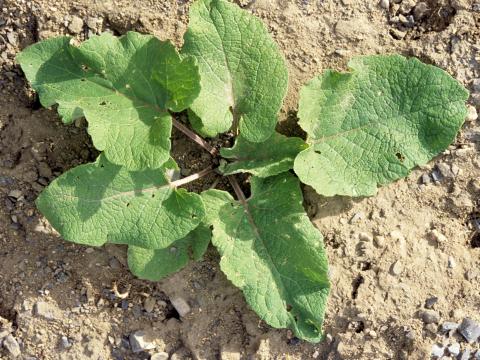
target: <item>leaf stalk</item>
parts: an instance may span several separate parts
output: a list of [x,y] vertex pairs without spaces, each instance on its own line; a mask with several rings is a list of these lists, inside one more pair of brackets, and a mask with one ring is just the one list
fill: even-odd
[[172,116],[173,124],[179,131],[180,131],[193,141],[195,142],[208,152],[213,156],[216,157],[218,154],[218,150],[214,147],[213,147],[206,141],[201,137],[193,131],[174,118]]
[[182,179],[180,179],[170,183],[171,186],[176,188],[184,185],[199,179],[211,173],[215,170],[213,166],[209,166],[209,167],[197,173],[191,175]]

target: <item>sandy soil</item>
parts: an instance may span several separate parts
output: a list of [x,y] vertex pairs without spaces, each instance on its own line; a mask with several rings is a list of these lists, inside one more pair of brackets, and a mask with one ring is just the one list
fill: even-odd
[[[0,3],[0,252],[0,328],[8,329],[19,344],[23,359],[149,359],[151,354],[165,351],[174,359],[310,359],[429,359],[433,344],[461,343],[461,351],[479,349],[479,343],[467,344],[457,333],[440,331],[445,321],[459,322],[467,316],[480,323],[480,237],[473,232],[480,198],[480,124],[473,114],[480,101],[480,39],[480,2],[471,0],[426,0],[425,7],[414,0],[383,1],[341,0],[310,1],[306,0],[242,0],[238,3],[264,20],[290,65],[290,89],[281,115],[283,132],[298,133],[295,123],[299,87],[327,67],[342,70],[352,55],[396,52],[414,56],[445,69],[471,90],[471,114],[456,142],[427,167],[413,171],[409,177],[380,190],[377,196],[368,199],[324,198],[305,187],[306,207],[314,223],[324,234],[331,267],[333,288],[328,307],[325,342],[314,345],[296,340],[287,330],[274,330],[262,323],[218,269],[218,254],[211,248],[204,260],[159,283],[136,280],[125,266],[123,248],[115,247],[89,249],[62,241],[35,209],[34,200],[45,185],[69,168],[96,158],[82,121],[70,127],[62,126],[54,110],[42,109],[13,60],[16,53],[32,42],[60,34],[72,34],[81,40],[107,29],[118,35],[130,30],[152,33],[181,45],[190,1],[156,0],[76,0],[7,0]],[[141,329],[157,348],[133,354],[129,335]],[[203,160],[197,148],[177,139],[181,164]],[[191,306],[191,312],[181,318],[170,300],[182,297]],[[124,300],[115,294],[115,285],[120,292],[129,291]],[[5,345],[0,351],[0,358],[10,357]]]

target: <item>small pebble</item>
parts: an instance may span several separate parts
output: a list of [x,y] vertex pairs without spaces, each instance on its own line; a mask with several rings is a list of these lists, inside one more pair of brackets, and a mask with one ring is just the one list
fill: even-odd
[[444,347],[438,344],[434,344],[432,347],[431,354],[433,357],[438,358],[442,357],[444,355],[445,349]]
[[401,274],[403,271],[403,266],[400,260],[398,260],[392,265],[391,270],[392,274],[397,276]]
[[476,360],[480,360],[480,349],[478,350],[477,350],[474,356],[474,359]]
[[21,352],[19,344],[15,338],[11,335],[7,335],[3,340],[3,347],[10,353],[13,358],[15,358],[21,355]]
[[383,236],[375,236],[374,241],[375,246],[378,248],[383,248],[385,246],[386,242],[385,237]]
[[13,32],[9,32],[8,34],[7,32],[7,39],[10,44],[14,46],[17,46],[18,44],[18,37],[17,33]]
[[63,349],[67,349],[71,347],[72,345],[69,340],[66,336],[62,336],[61,339],[61,346]]
[[455,343],[447,347],[450,354],[454,356],[458,356],[460,353],[460,345],[459,343]]
[[461,355],[460,360],[468,360],[470,359],[471,351],[470,349],[466,349],[462,354],[462,357]]
[[140,330],[133,333],[129,336],[129,340],[131,348],[134,353],[142,352],[142,351],[154,349],[156,346],[154,343],[145,339],[146,335],[145,331]]
[[459,325],[457,323],[451,322],[444,322],[442,325],[442,331],[446,333],[447,332],[457,329]]
[[144,304],[144,308],[147,313],[151,313],[153,311],[156,304],[156,299],[153,297],[149,297],[145,299]]
[[455,259],[451,256],[449,256],[448,259],[448,268],[452,269],[455,268],[456,264]]
[[472,343],[477,340],[480,336],[480,325],[476,322],[473,320],[469,318],[465,318],[460,325],[458,329],[459,333],[466,339],[468,343]]
[[384,9],[387,9],[388,11],[390,4],[389,0],[381,0],[379,5]]
[[69,31],[73,33],[73,34],[77,34],[81,32],[84,24],[82,19],[77,16],[73,16],[71,21],[68,27]]
[[425,324],[436,323],[437,323],[440,321],[440,317],[438,313],[436,311],[432,310],[423,310],[419,312],[419,315],[422,320]]
[[8,197],[15,198],[13,199],[18,199],[22,196],[22,192],[19,190],[13,190],[8,193]]
[[190,313],[191,309],[187,302],[182,298],[178,297],[176,298],[171,299],[171,302],[174,307],[177,311],[181,317],[183,317]]
[[443,179],[443,178],[439,171],[435,170],[433,170],[431,175],[433,180],[433,181],[437,183],[442,181]]
[[433,334],[436,334],[438,329],[436,324],[430,323],[432,324],[427,324],[425,327],[426,330]]
[[422,184],[428,184],[432,182],[432,180],[429,174],[423,174],[421,178]]
[[473,92],[478,92],[476,93],[480,92],[480,78],[477,78],[472,81],[472,86]]
[[469,105],[467,106],[468,110],[466,120],[470,122],[472,122],[478,119],[478,114],[476,108],[473,106]]
[[426,298],[425,304],[425,308],[430,309],[432,309],[434,305],[438,302],[438,297],[437,297],[433,296],[435,297],[431,297],[427,299]]
[[416,21],[421,20],[427,13],[429,9],[427,3],[425,2],[421,2],[417,3],[414,9],[413,14]]
[[168,360],[169,358],[169,354],[165,352],[158,352],[160,353],[156,353],[151,356],[150,360]]
[[449,165],[445,163],[438,163],[436,166],[437,169],[443,178],[454,178],[455,176],[451,169],[450,165]]
[[359,240],[365,242],[371,242],[373,241],[373,237],[369,234],[364,232],[360,232],[362,233],[359,233]]
[[435,229],[431,231],[430,231],[428,235],[430,238],[432,240],[438,243],[445,243],[447,240],[446,236],[444,235],[439,231]]

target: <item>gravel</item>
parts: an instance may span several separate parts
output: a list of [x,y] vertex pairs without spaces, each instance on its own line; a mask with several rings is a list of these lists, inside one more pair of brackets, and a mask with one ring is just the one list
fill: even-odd
[[438,313],[436,311],[432,310],[421,310],[419,314],[420,317],[425,324],[437,323],[440,321],[440,317]]
[[77,34],[81,32],[83,28],[84,23],[82,19],[76,16],[73,16],[71,21],[68,27],[69,31],[73,33],[73,34]]
[[468,360],[470,359],[471,351],[470,349],[466,349],[462,354],[462,357],[461,355],[460,360]]
[[435,297],[431,297],[427,299],[426,298],[425,304],[425,308],[430,309],[432,309],[434,305],[438,302],[438,297],[437,297],[433,296]]
[[442,331],[446,333],[447,332],[454,330],[455,330],[460,326],[456,323],[452,322],[444,322],[442,325]]
[[390,1],[388,0],[381,0],[379,4],[381,8],[388,10],[390,6]]
[[40,301],[39,301],[34,304],[33,311],[34,315],[41,317],[42,317],[47,320],[54,320],[60,318],[60,311],[57,307],[57,306],[46,302]]
[[147,350],[155,349],[156,345],[152,342],[146,340],[146,334],[144,331],[140,330],[133,333],[129,336],[129,341],[133,352],[136,353],[141,352]]
[[403,265],[400,260],[398,260],[392,265],[391,270],[392,274],[396,276],[401,275],[403,271]]
[[438,344],[434,344],[432,347],[431,354],[434,358],[439,358],[443,356],[445,351],[445,348],[442,346]]
[[156,353],[151,356],[150,360],[168,360],[169,356],[169,354],[165,352],[158,352],[160,353]]
[[20,347],[17,341],[12,335],[7,335],[3,340],[3,346],[9,353],[13,358],[15,358],[21,355],[21,352]]
[[451,354],[449,355],[458,356],[460,353],[460,344],[458,343],[454,343],[449,346],[448,347],[448,352]]
[[468,343],[472,343],[477,340],[480,336],[480,325],[476,322],[473,320],[469,318],[465,318],[460,325],[458,329],[459,333],[463,336]]
[[183,317],[190,313],[191,309],[187,302],[182,298],[179,297],[171,299],[171,302],[174,307],[181,317]]

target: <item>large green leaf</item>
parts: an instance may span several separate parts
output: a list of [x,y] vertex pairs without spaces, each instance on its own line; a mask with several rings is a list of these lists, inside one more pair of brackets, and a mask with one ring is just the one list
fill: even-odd
[[302,139],[294,137],[288,137],[275,133],[263,143],[254,143],[250,142],[241,136],[237,137],[234,147],[230,148],[222,148],[220,152],[222,157],[234,161],[221,166],[220,171],[226,175],[234,174],[244,172],[248,172],[256,176],[265,177],[276,175],[289,170],[293,168],[294,160],[298,153],[308,147]]
[[169,181],[165,173],[165,169],[147,170],[135,172],[129,171],[123,167],[111,164],[102,154],[95,163],[81,165],[65,173],[55,180],[41,193],[36,202],[38,208],[56,230],[67,240],[93,246],[100,246],[107,242],[132,245],[153,249],[161,249],[184,237],[199,225],[205,215],[203,202],[199,194],[189,193],[183,189],[176,189]]
[[58,111],[66,124],[77,118],[85,115],[89,125],[88,130],[97,149],[105,151],[105,155],[112,163],[124,165],[133,170],[159,167],[169,158],[172,121],[168,110],[181,111],[188,108],[200,91],[198,70],[193,57],[187,57],[182,60],[171,43],[161,41],[152,36],[130,32],[119,38],[107,33],[98,36],[94,36],[77,47],[71,44],[71,39],[67,37],[52,38],[30,46],[18,55],[17,59],[34,89],[38,92],[42,104],[47,107],[58,104]]
[[155,250],[142,248],[135,246],[129,246],[128,251],[128,262],[131,272],[138,277],[146,280],[157,281],[169,275],[178,271],[188,264],[190,258],[197,261],[201,259],[207,249],[211,239],[211,229],[207,226],[202,224],[184,238],[176,241],[169,248]]
[[349,64],[352,73],[340,73],[329,70],[306,85],[301,92],[299,110],[300,125],[308,134],[310,148],[299,154],[295,161],[295,171],[303,182],[313,187],[318,193],[328,196],[336,195],[365,196],[375,194],[378,185],[383,185],[408,175],[412,168],[426,163],[446,148],[454,139],[466,116],[465,102],[469,93],[455,80],[441,69],[425,64],[414,58],[408,59],[398,55],[384,56],[371,56],[354,58]]
[[201,92],[191,107],[202,122],[201,132],[213,136],[229,130],[233,122],[239,122],[239,130],[245,138],[253,142],[263,142],[273,133],[277,120],[277,115],[287,90],[288,74],[284,59],[261,21],[235,5],[223,0],[198,0],[192,4],[190,11],[190,21],[182,53],[197,57],[201,78]]
[[272,326],[279,328],[291,328],[299,338],[318,342],[321,338],[321,331],[330,284],[327,275],[328,264],[321,235],[309,220],[302,206],[303,199],[298,179],[287,173],[275,177],[263,178],[252,177],[252,195],[247,201],[235,201],[229,193],[212,189],[202,194],[207,211],[206,222],[213,225],[213,236],[212,241],[221,255],[221,269],[232,283],[243,290],[247,301],[260,317]]

